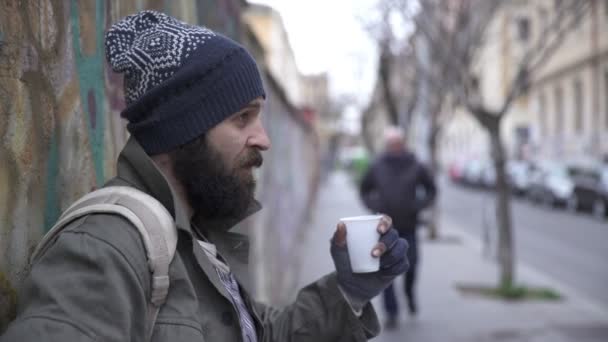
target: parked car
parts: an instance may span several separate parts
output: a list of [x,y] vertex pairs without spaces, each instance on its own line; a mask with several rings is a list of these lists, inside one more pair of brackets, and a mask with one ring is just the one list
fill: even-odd
[[535,203],[540,203],[552,207],[557,205],[562,206],[566,206],[573,193],[574,187],[574,183],[569,172],[567,165],[561,162],[553,161],[541,162],[535,165],[531,175],[527,193],[528,198]]
[[567,203],[567,208],[572,211],[576,211],[580,210],[592,212],[594,216],[601,218],[605,218],[608,211],[608,167],[592,166],[587,165],[583,166],[578,165],[571,167],[571,172],[574,185],[573,192]]
[[593,203],[593,209],[592,211],[595,216],[600,219],[606,219],[608,216],[608,164],[604,164],[600,169],[599,176],[600,174],[600,184],[598,194]]
[[465,165],[463,173],[463,183],[467,185],[477,187],[482,185],[482,181],[484,165],[483,161],[479,159],[470,159]]
[[481,186],[482,186],[486,188],[495,188],[496,184],[496,171],[493,163],[491,160],[487,160],[482,163],[481,178]]
[[519,195],[521,196],[525,195],[528,190],[530,184],[530,180],[532,173],[532,167],[531,163],[524,161],[510,161],[507,165],[507,171],[506,169],[509,184],[511,188],[515,195]]
[[467,162],[467,160],[465,159],[458,159],[451,162],[448,167],[448,175],[450,180],[455,183],[460,183],[464,181],[464,174]]

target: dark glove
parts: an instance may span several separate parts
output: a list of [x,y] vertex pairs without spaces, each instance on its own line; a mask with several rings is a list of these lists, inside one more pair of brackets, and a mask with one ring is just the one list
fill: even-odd
[[406,272],[409,267],[409,265],[406,255],[408,246],[406,241],[398,236],[397,231],[391,227],[391,219],[385,216],[381,221],[378,227],[381,236],[378,244],[374,247],[373,252],[374,256],[380,257],[380,270],[372,273],[353,273],[351,269],[347,245],[346,244],[346,228],[343,223],[339,223],[335,234],[331,241],[331,247],[330,251],[336,268],[338,283],[342,290],[347,296],[354,309],[359,310],[365,306],[370,300],[384,290],[393,281],[395,277]]

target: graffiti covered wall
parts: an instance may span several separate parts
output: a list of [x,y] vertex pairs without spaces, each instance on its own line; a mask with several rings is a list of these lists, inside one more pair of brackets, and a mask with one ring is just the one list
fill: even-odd
[[23,279],[25,266],[32,250],[39,238],[50,228],[62,209],[76,197],[102,184],[113,171],[112,159],[126,138],[118,113],[122,105],[121,97],[115,98],[114,87],[119,87],[121,81],[109,76],[104,65],[103,33],[109,19],[109,7],[100,1],[73,1],[2,1],[0,16],[0,30],[2,37],[0,44],[0,137],[0,253],[0,273],[4,281],[3,291],[7,293]]

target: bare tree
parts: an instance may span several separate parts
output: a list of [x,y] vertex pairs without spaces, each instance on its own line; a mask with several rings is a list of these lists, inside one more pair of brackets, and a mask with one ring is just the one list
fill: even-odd
[[389,41],[385,40],[380,43],[380,53],[378,75],[382,85],[383,96],[390,122],[393,125],[398,125],[399,121],[399,110],[393,94],[394,91],[391,86],[391,77],[394,73],[393,68],[393,59],[394,57],[390,49],[390,45]]
[[[466,108],[489,134],[490,138],[492,159],[496,172],[498,239],[498,256],[500,267],[500,286],[511,287],[514,281],[515,263],[511,214],[510,195],[505,168],[507,156],[500,134],[501,124],[516,99],[526,92],[533,83],[535,75],[561,45],[564,39],[590,7],[590,0],[574,0],[555,2],[555,8],[548,12],[545,25],[533,41],[523,48],[523,52],[517,60],[501,104],[497,107],[491,106],[485,101],[479,85],[477,62],[481,53],[490,41],[489,28],[493,20],[497,20],[498,11],[516,5],[519,1],[483,0],[461,0],[457,1],[419,0],[419,12],[412,17],[402,4],[402,12],[414,19],[417,28],[424,36],[433,59],[437,59],[439,65],[446,68],[441,68],[441,74],[445,79],[449,90],[460,104]],[[428,74],[432,75],[434,70],[427,70]]]
[[[378,5],[378,18],[368,21],[364,24],[371,37],[376,41],[379,50],[378,73],[378,83],[381,94],[381,102],[388,119],[389,124],[407,128],[415,106],[417,97],[415,83],[416,76],[415,68],[409,66],[415,64],[414,52],[408,42],[399,41],[390,22],[390,17],[394,12],[394,4],[389,1],[381,1]],[[412,85],[407,87],[404,85]]]
[[[452,66],[450,62],[437,55],[428,44],[423,31],[417,28],[411,36],[407,38],[410,53],[399,57],[406,58],[413,65],[415,77],[409,78],[411,99],[408,103],[404,118],[399,122],[394,104],[395,87],[391,85],[390,78],[405,72],[406,70],[395,68],[391,62],[394,57],[390,48],[395,38],[389,21],[390,13],[399,15],[407,22],[423,21],[426,27],[432,27],[437,31],[433,33],[443,38],[443,42],[451,46],[455,44],[455,29],[452,21],[447,20],[451,7],[449,2],[438,0],[430,1],[422,7],[416,6],[416,2],[405,0],[383,0],[379,4],[382,19],[376,24],[375,37],[379,43],[380,48],[379,71],[378,77],[381,84],[389,115],[392,123],[401,123],[407,130],[414,111],[418,107],[418,112],[428,117],[429,127],[426,143],[429,154],[429,166],[434,176],[439,170],[438,152],[439,148],[438,140],[442,129],[451,116],[452,110],[445,110],[450,93],[450,88],[454,81],[450,77],[449,70]],[[431,215],[426,223],[429,228],[429,237],[435,240],[438,236],[439,207],[435,205],[431,208]]]
[[[405,1],[400,1],[398,5],[400,12],[406,16],[411,16],[412,20],[416,25],[416,30],[414,36],[414,45],[418,56],[416,66],[419,77],[417,81],[426,83],[426,111],[419,113],[428,117],[429,129],[426,139],[429,155],[430,168],[434,175],[439,172],[439,138],[442,130],[453,114],[452,108],[448,108],[451,103],[448,102],[451,87],[455,83],[450,72],[451,64],[436,52],[428,42],[425,32],[420,27],[420,23],[433,28],[437,37],[442,37],[448,51],[456,44],[456,33],[453,21],[450,20],[451,2],[436,0],[424,3],[417,10]],[[434,205],[431,209],[432,214],[427,223],[429,230],[429,237],[433,240],[439,237],[439,206]]]

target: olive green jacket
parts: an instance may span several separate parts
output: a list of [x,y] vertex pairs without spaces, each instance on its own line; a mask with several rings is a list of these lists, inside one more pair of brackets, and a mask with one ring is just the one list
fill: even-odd
[[[136,229],[126,220],[117,215],[93,214],[72,222],[33,267],[20,294],[18,317],[9,327],[0,342],[19,341],[122,341],[145,342],[148,326],[147,310],[150,297],[150,278],[144,246]],[[243,340],[237,312],[210,261],[193,235],[195,225],[187,219],[183,207],[177,202],[168,183],[135,139],[130,139],[118,160],[118,176],[108,184],[133,186],[150,194],[161,202],[174,217],[178,231],[177,252],[170,266],[170,289],[166,303],[162,306],[155,324],[152,340],[172,342],[215,341],[227,342]],[[364,341],[380,332],[376,314],[369,303],[359,318],[355,315],[338,288],[335,274],[328,275],[302,289],[293,304],[281,309],[275,309],[255,302],[246,291],[247,278],[248,242],[247,237],[229,231],[239,220],[229,222],[209,222],[201,223],[208,239],[217,246],[219,253],[227,262],[241,285],[243,298],[255,321],[259,341]],[[248,214],[260,209],[257,204]]]

